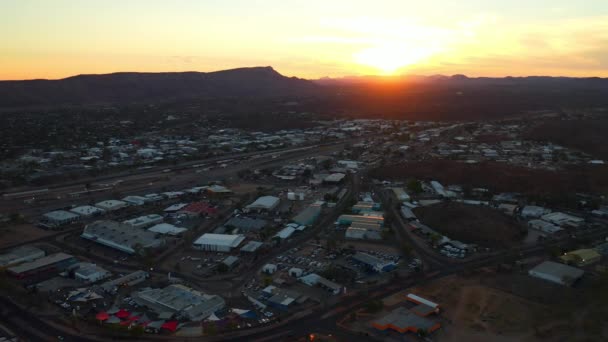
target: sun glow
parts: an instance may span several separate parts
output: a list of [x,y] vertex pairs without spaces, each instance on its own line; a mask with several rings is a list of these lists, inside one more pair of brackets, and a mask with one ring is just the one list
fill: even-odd
[[385,74],[391,74],[399,69],[424,61],[438,52],[440,50],[426,47],[418,47],[418,48],[393,45],[386,44],[372,47],[361,51],[355,54],[354,58],[357,63],[375,68]]

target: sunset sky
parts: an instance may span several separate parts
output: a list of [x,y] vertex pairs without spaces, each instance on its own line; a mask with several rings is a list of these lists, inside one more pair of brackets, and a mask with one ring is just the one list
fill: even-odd
[[121,71],[209,71],[248,66],[272,66],[282,74],[307,78],[379,74],[466,74],[471,76],[548,75],[608,77],[608,0],[425,0],[301,0],[102,0],[0,0],[0,79],[61,78],[82,73],[105,73]]

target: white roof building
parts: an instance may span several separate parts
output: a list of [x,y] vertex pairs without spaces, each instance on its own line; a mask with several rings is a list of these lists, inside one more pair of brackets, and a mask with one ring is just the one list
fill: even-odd
[[97,207],[92,206],[88,205],[83,205],[85,206],[81,206],[70,209],[70,212],[74,213],[83,217],[90,217],[92,216],[104,214],[105,212],[104,210]]
[[5,267],[14,265],[26,262],[30,262],[37,259],[41,258],[45,256],[45,252],[37,247],[29,246],[28,245],[16,248],[7,253],[0,256],[0,267]]
[[528,206],[523,207],[521,211],[521,216],[525,218],[539,218],[544,215],[551,212],[549,209],[543,207],[537,206],[528,205]]
[[265,210],[270,211],[274,209],[279,205],[280,201],[281,200],[277,197],[273,196],[264,196],[260,197],[255,201],[246,207],[247,208],[253,210]]
[[145,228],[150,227],[156,224],[161,223],[163,222],[163,218],[161,215],[155,214],[149,214],[151,215],[146,215],[131,219],[123,221],[123,223],[128,225],[134,228]]
[[533,219],[535,220],[530,220],[528,223],[531,228],[539,230],[545,233],[552,234],[563,230],[563,229],[556,225],[552,223],[545,221],[537,219]]
[[180,227],[177,227],[173,225],[166,223],[161,223],[155,225],[148,229],[148,231],[160,234],[176,236],[188,230],[188,229]]
[[230,252],[234,248],[238,247],[245,239],[245,235],[214,234],[210,233],[206,233],[201,236],[193,243],[194,247],[203,250],[209,251],[226,252]]
[[583,270],[570,266],[550,261],[546,261],[533,268],[527,273],[531,276],[559,284],[568,286],[584,275],[584,271]]
[[286,227],[277,233],[275,236],[280,238],[282,239],[286,239],[290,237],[296,230],[295,228],[291,227],[287,226],[289,227]]
[[121,209],[128,206],[126,202],[118,200],[107,200],[96,203],[95,206],[106,211],[113,211]]
[[97,221],[87,225],[85,227],[81,237],[118,250],[131,254],[137,253],[136,248],[141,247],[142,249],[151,248],[156,248],[164,245],[165,241],[162,239],[158,239],[154,233],[142,230],[137,230],[128,225],[114,221],[106,220],[104,221]]
[[323,181],[327,183],[338,183],[342,181],[345,177],[346,175],[343,173],[333,173],[325,177]]
[[159,314],[166,312],[174,313],[181,317],[194,321],[200,321],[210,316],[216,312],[224,308],[225,304],[224,299],[216,295],[209,295],[182,285],[174,284],[176,285],[170,285],[162,289],[147,289],[135,293],[133,297],[137,302],[148,307]]
[[68,211],[62,210],[57,210],[46,213],[42,215],[44,220],[52,224],[59,225],[67,224],[79,220],[80,216],[74,213]]
[[188,203],[178,203],[170,206],[165,209],[164,208],[164,212],[171,213],[176,212],[188,206]]
[[565,213],[559,212],[554,212],[542,216],[541,219],[559,226],[564,226],[564,225],[577,227],[584,222],[584,219],[579,217],[573,216]]
[[92,283],[108,277],[112,274],[111,273],[95,264],[83,262],[75,265],[77,267],[74,273],[75,278],[82,281]]
[[145,197],[139,196],[127,196],[123,198],[122,201],[126,202],[130,205],[138,206],[143,205],[150,200]]

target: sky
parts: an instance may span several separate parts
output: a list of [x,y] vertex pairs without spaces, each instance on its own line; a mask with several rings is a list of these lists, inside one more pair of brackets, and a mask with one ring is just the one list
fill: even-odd
[[41,78],[56,79],[74,75],[128,71],[151,72],[178,71],[213,71],[239,67],[271,66],[284,75],[306,78],[337,77],[356,75],[402,75],[465,74],[471,76],[517,76],[538,75],[587,77],[592,76],[608,77],[608,0],[374,0],[105,0],[0,0],[0,80]]

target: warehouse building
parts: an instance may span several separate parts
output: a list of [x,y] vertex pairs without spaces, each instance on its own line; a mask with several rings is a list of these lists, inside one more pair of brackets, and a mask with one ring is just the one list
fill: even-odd
[[359,201],[351,208],[352,212],[358,214],[368,214],[373,213],[380,210],[381,209],[381,205],[380,203],[370,202]]
[[212,206],[207,202],[195,202],[189,204],[178,212],[181,214],[184,214],[191,217],[208,216],[214,215],[218,213],[218,209],[216,207]]
[[396,264],[393,262],[388,262],[380,259],[374,256],[367,254],[368,253],[357,252],[351,257],[353,261],[363,265],[370,271],[377,272],[388,272],[396,268]]
[[408,201],[410,200],[410,196],[405,192],[403,188],[399,187],[393,187],[391,189],[394,195],[398,201]]
[[246,208],[250,210],[261,211],[271,211],[275,209],[279,205],[280,201],[281,200],[277,197],[271,196],[262,196],[257,199],[253,203],[249,204]]
[[188,204],[186,203],[176,203],[164,209],[164,212],[170,214],[176,213],[181,210],[188,206]]
[[107,200],[99,202],[94,205],[99,208],[109,212],[119,210],[128,206],[126,202],[118,200]]
[[254,253],[258,251],[263,245],[265,243],[258,241],[249,241],[248,243],[243,246],[240,250],[240,252],[245,253]]
[[163,222],[163,216],[155,214],[149,214],[151,215],[146,215],[135,218],[127,220],[122,223],[130,226],[134,228],[144,229]]
[[522,217],[527,218],[539,218],[542,216],[551,212],[552,211],[548,209],[543,207],[529,205],[523,207],[520,213]]
[[74,256],[63,253],[56,253],[35,260],[30,262],[23,263],[19,265],[8,268],[8,273],[20,279],[22,279],[33,276],[37,276],[45,274],[48,275],[54,275],[64,270],[78,262]]
[[106,212],[102,209],[98,208],[94,206],[86,205],[82,206],[81,206],[70,209],[70,212],[74,213],[82,217],[87,217],[85,218],[102,215]]
[[412,312],[404,307],[399,307],[390,312],[389,314],[379,319],[372,322],[373,327],[381,331],[392,330],[402,333],[412,332],[417,334],[420,329],[430,333],[440,328],[440,323],[436,322],[424,317],[422,317]]
[[529,275],[534,277],[549,281],[557,284],[569,286],[573,284],[577,280],[583,276],[584,271],[574,267],[550,261],[546,261],[529,270]]
[[556,225],[559,226],[580,227],[579,226],[584,223],[584,219],[560,212],[554,212],[542,216],[541,219]]
[[365,216],[359,215],[340,215],[337,222],[341,225],[350,225],[354,223],[354,222],[370,224],[377,224],[384,225],[384,219],[382,216],[374,215],[369,215]]
[[146,280],[150,276],[147,272],[139,270],[116,279],[108,281],[103,283],[99,286],[103,291],[108,292],[116,292],[120,286],[133,286],[138,284]]
[[75,279],[85,282],[89,283],[93,283],[106,278],[112,274],[110,272],[92,263],[86,263],[82,262],[75,265],[74,275]]
[[218,311],[222,310],[225,306],[224,299],[216,295],[209,295],[185,286],[184,285],[174,284],[161,289],[147,289],[133,293],[133,299],[138,303],[147,307],[160,315],[166,313],[170,313],[180,318],[187,319],[191,321],[201,321]]
[[322,288],[335,295],[339,294],[342,290],[342,286],[319,275],[315,273],[310,273],[297,279],[308,286],[318,286]]
[[145,197],[141,196],[127,196],[121,199],[123,201],[132,206],[140,206],[145,204],[149,202],[151,202],[151,200]]
[[30,262],[41,258],[45,256],[45,252],[37,247],[29,246],[23,246],[14,249],[7,253],[0,256],[0,268],[8,267],[26,262]]
[[82,218],[77,214],[63,210],[57,210],[46,213],[42,215],[42,221],[47,224],[51,227],[55,227],[64,225],[72,223],[80,220]]
[[289,239],[287,238],[291,237],[296,231],[295,227],[287,226],[277,233],[276,232],[275,237],[277,237],[282,240]]
[[206,251],[226,252],[230,252],[233,248],[237,248],[245,239],[245,236],[241,235],[215,234],[209,233],[205,233],[196,240],[193,244],[194,248]]
[[333,184],[337,184],[343,181],[346,176],[344,173],[332,173],[324,178],[323,181],[325,183]]
[[171,224],[165,223],[161,223],[155,225],[150,228],[146,229],[150,232],[156,233],[158,234],[174,236],[178,236],[187,231],[188,229],[180,227],[177,227]]
[[552,234],[556,233],[563,230],[563,229],[558,226],[546,221],[538,219],[534,219],[529,221],[528,224],[531,228],[538,230],[545,233]]
[[120,251],[131,254],[137,253],[136,248],[147,249],[157,248],[164,245],[165,241],[156,237],[155,233],[150,232],[143,230],[134,230],[131,226],[114,221],[106,220],[102,221],[97,221],[87,225],[81,235],[81,237]]

